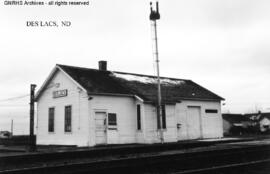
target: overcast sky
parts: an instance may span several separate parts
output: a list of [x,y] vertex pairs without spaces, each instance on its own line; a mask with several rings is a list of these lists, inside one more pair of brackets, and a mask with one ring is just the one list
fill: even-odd
[[[28,133],[29,97],[22,97],[29,93],[30,83],[36,83],[40,87],[56,63],[93,68],[97,68],[97,60],[107,60],[109,70],[155,75],[154,63],[152,52],[151,30],[149,18],[149,0],[90,0],[90,5],[83,7],[72,7],[4,6],[1,0],[0,9],[0,130],[9,129],[11,119],[14,119],[15,134]],[[190,79],[196,82],[226,99],[225,104],[222,108],[222,112],[241,113],[253,112],[257,110],[270,111],[270,0],[160,0],[160,7],[161,19],[158,23],[158,31],[160,59],[160,72],[162,76]],[[26,20],[46,21],[51,20],[56,21],[67,20],[72,22],[72,27],[26,27]],[[21,99],[5,100],[21,96]]]

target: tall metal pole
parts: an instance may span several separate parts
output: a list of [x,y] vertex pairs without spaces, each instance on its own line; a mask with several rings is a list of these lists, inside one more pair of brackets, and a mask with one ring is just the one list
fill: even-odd
[[36,85],[35,84],[31,84],[30,87],[30,129],[29,144],[29,151],[34,151],[36,150],[36,146],[34,134],[34,101],[35,89]]
[[158,2],[156,2],[156,10],[153,10],[152,6],[152,2],[150,2],[150,12],[151,10],[150,17],[151,22],[152,20],[152,24],[154,35],[154,56],[156,61],[157,75],[157,97],[158,95],[157,100],[157,122],[160,135],[160,140],[162,144],[164,142],[163,127],[162,122],[161,105],[162,100],[161,97],[161,90],[160,79],[159,64],[158,47],[157,30],[157,23],[156,21],[160,19],[159,9]]

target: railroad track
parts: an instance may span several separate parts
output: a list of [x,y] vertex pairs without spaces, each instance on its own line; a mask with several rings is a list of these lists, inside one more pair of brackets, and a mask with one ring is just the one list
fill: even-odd
[[[263,170],[269,170],[264,174],[268,174],[270,169],[265,167],[270,165],[270,158],[267,159],[247,162],[239,163],[224,165],[216,166],[205,168],[189,170],[177,172],[170,173],[173,174],[204,174],[217,173],[221,174],[224,173],[228,173],[232,174],[233,172],[239,174],[237,173],[241,173],[237,171],[241,170],[242,173],[244,169],[245,170],[248,170],[245,168],[249,167],[248,168],[252,167],[254,172],[254,167],[262,166],[263,164]],[[258,171],[256,172],[260,172],[262,174],[261,169],[257,169]]]
[[179,153],[165,153],[146,155],[122,156],[118,156],[117,158],[87,161],[88,160],[69,161],[65,161],[62,163],[44,163],[43,165],[17,169],[1,171],[0,174],[7,174],[36,173],[40,174],[45,173],[58,173],[68,174],[72,173],[76,174],[93,173],[165,173],[214,173],[217,171],[225,171],[233,168],[235,169],[244,166],[256,165],[264,163],[269,163],[270,151],[270,145],[259,145],[257,146],[243,147],[228,149],[212,150],[199,152]]
[[[215,142],[208,141],[210,142],[195,142],[187,143],[189,142],[175,143],[158,144],[144,145],[138,145],[116,146],[109,146],[101,147],[94,149],[82,149],[74,151],[55,152],[37,153],[28,154],[12,156],[8,156],[0,157],[0,169],[1,171],[1,166],[5,166],[9,164],[17,163],[21,164],[22,163],[45,163],[48,161],[55,161],[73,159],[82,159],[91,157],[92,158],[102,158],[105,156],[126,156],[132,154],[153,153],[157,153],[165,151],[179,150],[205,147],[221,144],[225,143],[221,141]],[[234,142],[253,142],[246,138],[245,140],[231,140],[225,142],[227,143]]]

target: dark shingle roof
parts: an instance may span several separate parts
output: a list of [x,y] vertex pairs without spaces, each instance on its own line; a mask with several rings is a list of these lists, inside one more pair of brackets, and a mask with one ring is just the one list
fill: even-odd
[[[56,65],[63,70],[83,87],[86,89],[89,94],[94,93],[120,94],[131,95],[136,95],[143,99],[144,101],[149,102],[157,102],[157,94],[156,77],[154,76],[145,75],[110,71],[102,71],[95,69],[84,68],[64,65]],[[190,80],[187,80],[161,77],[161,83],[162,99],[164,103],[175,103],[182,99],[205,100],[213,100],[217,101],[224,99]]]

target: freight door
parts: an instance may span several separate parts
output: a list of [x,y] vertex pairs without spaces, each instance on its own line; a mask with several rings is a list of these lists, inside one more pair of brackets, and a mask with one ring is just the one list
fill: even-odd
[[95,134],[96,144],[98,145],[102,144],[106,144],[107,142],[107,128],[106,117],[106,113],[104,112],[96,112],[95,115]]
[[201,130],[200,107],[190,106],[188,107],[187,118],[187,131],[188,139],[196,139],[201,138]]

